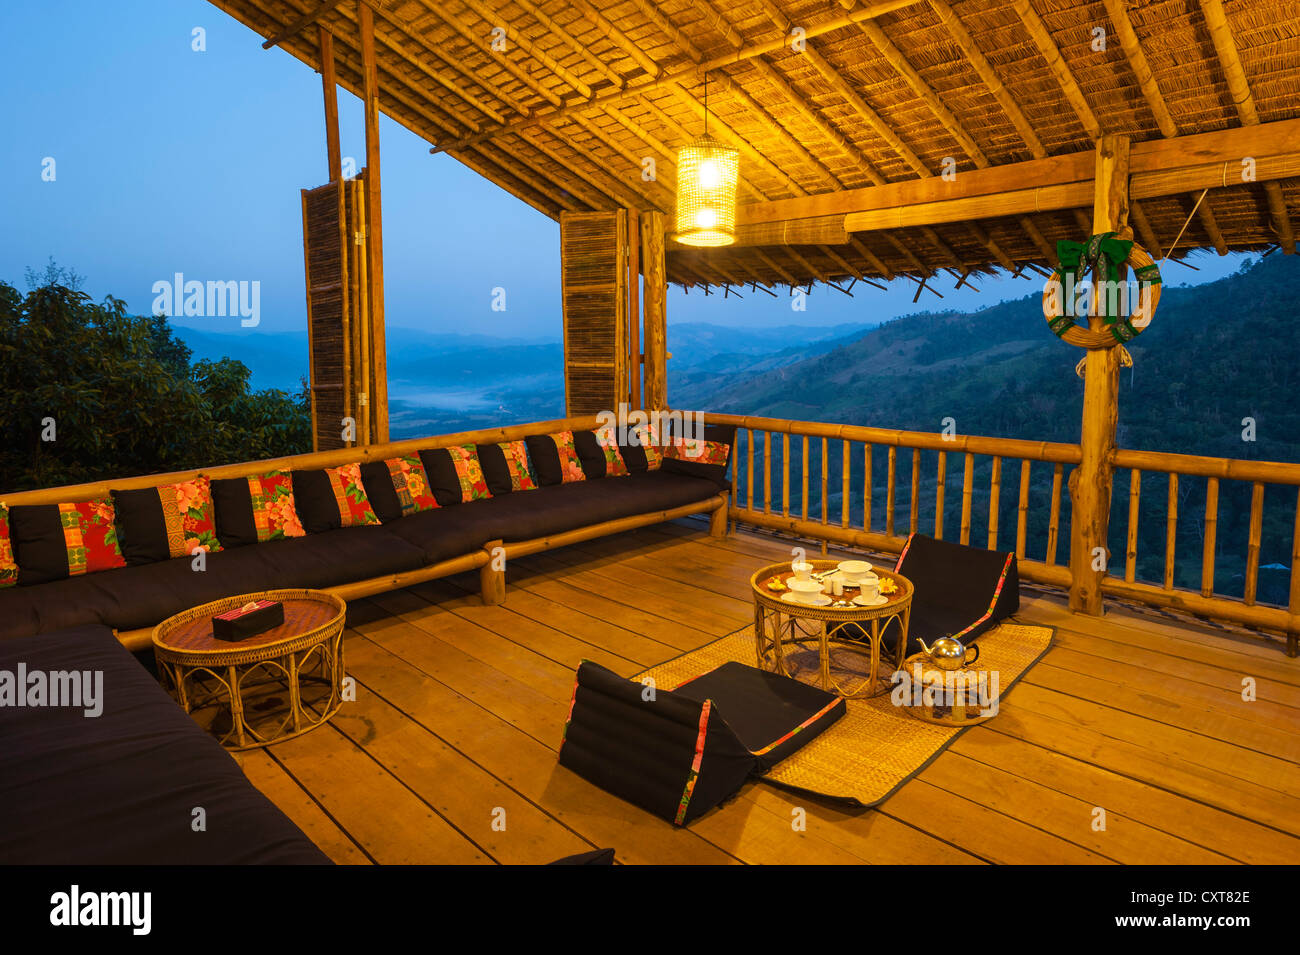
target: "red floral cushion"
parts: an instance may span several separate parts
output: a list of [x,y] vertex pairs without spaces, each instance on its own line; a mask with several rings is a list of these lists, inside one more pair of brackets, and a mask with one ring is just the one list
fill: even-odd
[[664,455],[670,458],[702,464],[723,465],[727,463],[730,451],[730,445],[722,442],[677,437],[672,440],[664,449]]
[[604,454],[606,469],[606,476],[622,476],[630,473],[619,447],[615,430],[612,425],[607,425],[595,431],[597,440]]
[[4,504],[0,504],[0,589],[16,585],[18,576],[18,567],[15,561],[10,537],[8,517],[8,509]]
[[103,498],[85,502],[57,504],[67,555],[69,576],[82,575],[126,566],[117,537],[114,507],[111,498]]
[[585,480],[585,476],[576,450],[572,431],[563,431],[550,435],[556,446],[558,454],[561,473],[562,483],[568,483]]
[[528,458],[525,441],[521,439],[516,441],[500,443],[499,446],[503,452],[509,473],[512,491],[517,491],[534,489],[538,486]]
[[378,524],[379,520],[372,507],[362,481],[359,462],[333,468],[324,469],[331,486],[340,517],[342,527]]
[[632,430],[645,453],[648,470],[658,470],[662,462],[662,456],[658,436],[654,428],[648,425],[637,425]]
[[305,532],[296,510],[291,475],[286,471],[274,471],[266,474],[247,478],[258,542],[294,537],[304,537]]
[[452,446],[446,449],[450,455],[460,486],[462,503],[492,497],[485,478],[475,445]]
[[157,487],[162,507],[170,556],[174,558],[192,555],[197,549],[215,553],[223,550],[216,536],[215,514],[209,477],[201,475],[193,480]]
[[431,491],[429,479],[419,455],[411,455],[388,459],[384,462],[387,467],[404,516],[439,507],[437,500]]

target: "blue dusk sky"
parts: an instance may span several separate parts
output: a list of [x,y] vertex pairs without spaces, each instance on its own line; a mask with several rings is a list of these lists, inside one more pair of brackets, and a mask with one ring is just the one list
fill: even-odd
[[[54,260],[83,274],[86,290],[96,299],[112,293],[139,314],[152,312],[154,283],[182,272],[187,279],[260,282],[262,331],[305,330],[300,190],[327,180],[320,76],[281,49],[261,50],[261,38],[207,2],[188,0],[46,0],[0,5],[0,78],[7,100],[0,143],[0,208],[6,227],[0,235],[0,279],[25,289],[24,269]],[[560,332],[558,225],[445,155],[431,156],[425,141],[386,117],[381,121],[387,320],[390,326],[524,338],[557,338]],[[817,286],[800,314],[782,289],[776,298],[746,291],[741,299],[671,291],[668,320],[755,326],[876,322],[918,309],[979,308],[1041,289],[1040,278],[979,281],[981,292],[951,291],[952,279],[942,282],[943,301],[927,293],[913,306],[914,285],[902,279],[885,292],[858,285],[853,299]],[[362,107],[357,99],[340,90],[342,152],[363,165]],[[1198,273],[1173,266],[1172,281],[1204,282],[1237,269],[1240,259],[1197,256]],[[239,318],[204,318],[183,322],[221,332],[238,331]],[[507,311],[491,310],[492,288],[507,289]],[[191,49],[196,27],[205,30],[206,50]]]

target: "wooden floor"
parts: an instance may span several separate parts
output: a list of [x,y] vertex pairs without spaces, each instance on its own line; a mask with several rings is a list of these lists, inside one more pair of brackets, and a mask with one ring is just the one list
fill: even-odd
[[[1280,644],[1170,617],[1120,609],[1101,619],[1072,616],[1056,596],[1031,593],[1022,602],[1021,620],[1058,627],[1055,646],[1012,692],[995,720],[969,731],[878,809],[850,813],[753,782],[734,800],[685,829],[678,829],[590,785],[555,763],[576,664],[586,657],[628,676],[752,622],[747,577],[761,561],[789,559],[790,541],[743,533],[722,540],[707,537],[702,524],[680,521],[512,562],[505,606],[483,607],[476,595],[477,575],[440,581],[351,603],[345,656],[358,693],[325,728],[240,758],[249,777],[338,863],[540,863],[597,847],[614,847],[621,863],[1300,863],[1300,660],[1286,659]],[[1256,702],[1241,699],[1245,679],[1254,680]],[[792,826],[798,808],[806,809],[806,831]]]

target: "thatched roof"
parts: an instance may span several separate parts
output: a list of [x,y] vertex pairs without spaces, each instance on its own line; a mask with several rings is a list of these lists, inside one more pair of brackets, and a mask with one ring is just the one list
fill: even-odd
[[[860,0],[233,0],[211,2],[316,69],[321,47],[311,14],[333,35],[339,83],[357,93],[362,88],[357,3],[366,2],[374,11],[382,111],[549,216],[622,206],[672,212],[674,152],[703,129],[704,66],[708,65],[709,132],[741,149],[742,223],[768,201],[844,193],[941,175],[948,161],[958,173],[1090,151],[1101,134],[1125,134],[1140,143],[1300,118],[1300,4],[1268,0]],[[778,243],[692,251],[668,242],[671,281],[733,285],[929,273],[948,268],[956,274],[1047,262],[1056,240],[1087,234],[1091,202],[1077,206],[976,219],[854,232],[851,239],[794,245]],[[1166,249],[1187,222],[1176,256],[1195,249],[1295,248],[1291,219],[1300,208],[1300,184],[1294,178],[1233,185],[1212,188],[1188,223],[1201,188],[1141,199],[1132,218],[1139,240]],[[790,49],[793,28],[806,30],[806,50]],[[657,162],[657,181],[642,180],[643,158]],[[495,27],[505,28],[506,51],[491,50]]]

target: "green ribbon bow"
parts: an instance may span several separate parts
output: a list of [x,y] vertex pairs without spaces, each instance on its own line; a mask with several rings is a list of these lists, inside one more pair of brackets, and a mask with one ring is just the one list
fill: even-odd
[[[1057,249],[1062,279],[1071,276],[1076,283],[1088,272],[1096,271],[1096,282],[1109,282],[1119,276],[1134,244],[1131,240],[1116,239],[1114,231],[1091,236],[1084,244],[1068,240],[1058,240]],[[1110,313],[1110,296],[1100,295],[1099,300],[1103,320],[1108,324],[1114,324],[1118,318]]]

